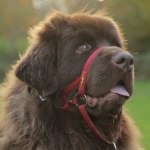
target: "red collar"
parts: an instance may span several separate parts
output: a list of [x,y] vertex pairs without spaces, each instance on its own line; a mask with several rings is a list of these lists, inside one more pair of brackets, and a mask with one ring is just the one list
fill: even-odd
[[[85,64],[82,71],[81,76],[80,76],[73,81],[62,93],[61,96],[63,99],[65,103],[63,107],[64,110],[66,110],[70,111],[69,106],[69,104],[73,104],[78,106],[79,108],[79,110],[83,118],[87,124],[90,129],[97,138],[102,141],[106,143],[106,144],[113,145],[116,150],[116,143],[120,135],[121,129],[121,125],[119,128],[118,134],[116,138],[111,142],[105,139],[98,131],[95,127],[90,118],[88,114],[87,115],[86,107],[85,109],[86,104],[84,104],[78,105],[76,98],[77,95],[82,97],[86,97],[85,98],[87,102],[87,98],[85,94],[84,96],[85,87],[87,76],[88,70],[90,65],[92,61],[102,49],[103,48],[99,48],[93,52],[88,59]],[[74,98],[71,100],[67,100],[66,97],[71,90],[78,84],[79,84],[78,91]],[[120,116],[121,118],[121,115]]]

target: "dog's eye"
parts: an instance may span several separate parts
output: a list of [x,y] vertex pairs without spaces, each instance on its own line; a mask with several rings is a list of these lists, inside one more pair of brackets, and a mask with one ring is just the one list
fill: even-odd
[[82,51],[86,50],[86,45],[82,45],[77,48],[78,51]]
[[82,52],[87,51],[91,49],[91,46],[87,44],[82,44],[84,45],[81,45],[76,48],[77,52],[81,53]]

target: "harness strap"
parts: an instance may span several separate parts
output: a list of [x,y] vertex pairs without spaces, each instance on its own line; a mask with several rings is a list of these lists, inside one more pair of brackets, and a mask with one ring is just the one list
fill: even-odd
[[80,76],[77,78],[72,82],[70,83],[72,84],[68,84],[70,85],[66,87],[62,93],[61,96],[63,99],[66,99],[66,97],[71,90],[78,84],[79,84],[81,76],[80,78]]
[[70,82],[72,83],[68,85],[62,93],[61,96],[65,101],[66,99],[66,97],[71,90],[77,85],[79,84],[78,91],[78,95],[82,96],[84,95],[86,80],[88,71],[90,64],[95,57],[102,49],[103,48],[98,48],[97,50],[93,52],[86,62],[82,70],[81,76],[80,76],[77,78],[72,82]]
[[[111,142],[105,139],[99,132],[95,127],[90,118],[88,114],[87,113],[86,108],[85,110],[85,105],[80,105],[79,108],[79,110],[83,118],[87,124],[90,129],[97,138],[102,141],[106,143],[107,144],[112,145],[112,144],[117,142],[119,138],[121,130],[121,122],[119,125],[119,131],[116,138],[112,141],[114,142]],[[122,111],[118,117],[119,120],[120,118],[122,113]]]
[[112,144],[112,142],[110,142],[105,139],[100,135],[98,130],[97,130],[89,117],[85,108],[85,105],[81,105],[80,107],[79,105],[79,109],[82,116],[90,129],[98,139],[103,141],[108,144]]
[[90,65],[92,61],[95,57],[102,49],[103,48],[98,48],[97,50],[93,52],[86,62],[82,71],[80,82],[78,89],[78,95],[83,96],[85,91],[85,87],[87,76],[88,70]]

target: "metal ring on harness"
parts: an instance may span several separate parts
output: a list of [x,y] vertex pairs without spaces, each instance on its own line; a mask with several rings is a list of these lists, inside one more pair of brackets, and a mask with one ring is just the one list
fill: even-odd
[[[88,98],[85,94],[83,95],[86,101],[85,105],[89,104],[88,103]],[[76,93],[74,97],[74,99],[80,94]],[[77,104],[76,104],[77,106],[79,105]]]

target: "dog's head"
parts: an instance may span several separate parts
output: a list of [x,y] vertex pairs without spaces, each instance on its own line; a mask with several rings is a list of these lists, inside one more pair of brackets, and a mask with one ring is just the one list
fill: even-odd
[[[31,31],[31,36],[30,40],[31,44],[26,53],[19,62],[16,69],[16,76],[32,88],[36,90],[45,97],[53,96],[59,101],[53,102],[57,105],[61,105],[63,101],[60,96],[61,92],[75,79],[80,75],[85,63],[89,57],[97,48],[102,47],[102,51],[96,56],[90,65],[87,77],[85,92],[88,98],[88,102],[87,111],[95,115],[104,115],[109,113],[116,115],[120,112],[121,108],[127,97],[132,95],[133,85],[133,59],[131,54],[124,50],[125,49],[123,37],[116,23],[112,19],[97,14],[93,15],[87,14],[79,14],[79,13],[72,15],[63,14],[59,12],[54,12],[47,17],[47,18]],[[68,94],[68,98],[73,98],[77,91],[78,85]]]

